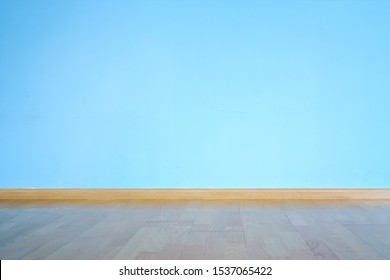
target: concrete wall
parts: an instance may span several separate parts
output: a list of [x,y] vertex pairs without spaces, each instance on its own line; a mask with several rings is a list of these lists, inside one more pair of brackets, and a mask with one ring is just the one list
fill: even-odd
[[385,188],[390,186],[390,40],[390,2],[382,1],[266,1],[117,1],[64,1],[55,4],[50,1],[0,1],[0,188],[282,188],[297,187],[325,188],[352,187]]

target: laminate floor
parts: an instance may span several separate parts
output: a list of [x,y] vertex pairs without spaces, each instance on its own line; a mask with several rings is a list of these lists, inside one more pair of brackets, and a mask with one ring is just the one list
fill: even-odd
[[177,205],[80,205],[26,206],[0,206],[0,259],[390,259],[390,204],[372,205],[368,204],[352,205],[295,205],[232,204],[224,205],[201,203]]

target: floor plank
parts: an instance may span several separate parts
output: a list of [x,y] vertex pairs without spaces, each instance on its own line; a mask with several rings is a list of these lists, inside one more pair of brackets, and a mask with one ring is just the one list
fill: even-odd
[[356,205],[305,205],[247,204],[241,203],[231,204],[194,203],[171,205],[125,205],[40,205],[17,207],[0,207],[0,259],[6,259],[390,259],[390,205],[384,204],[363,203]]

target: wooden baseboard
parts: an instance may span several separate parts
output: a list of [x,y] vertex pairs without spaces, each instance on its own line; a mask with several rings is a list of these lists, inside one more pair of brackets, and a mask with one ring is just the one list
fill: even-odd
[[0,189],[0,202],[3,203],[21,204],[26,203],[58,203],[62,202],[79,203],[93,202],[98,203],[133,202],[164,202],[168,203],[179,202],[204,201],[215,201],[219,202],[228,201],[246,201],[251,202],[262,201],[295,202],[299,201],[303,202],[336,201],[390,201],[390,189]]

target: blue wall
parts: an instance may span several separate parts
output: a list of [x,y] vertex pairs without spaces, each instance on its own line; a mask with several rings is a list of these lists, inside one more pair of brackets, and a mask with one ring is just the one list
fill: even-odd
[[137,188],[306,187],[372,187],[387,188],[390,184],[390,1],[97,1],[3,1],[0,8],[0,188],[133,188]]

